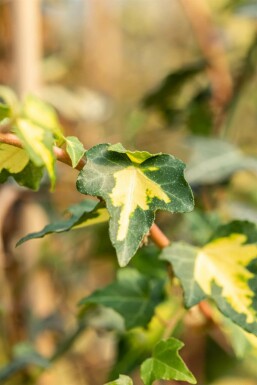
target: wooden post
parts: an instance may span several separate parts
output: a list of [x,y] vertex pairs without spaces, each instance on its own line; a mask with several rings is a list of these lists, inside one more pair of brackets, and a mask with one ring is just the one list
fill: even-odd
[[41,43],[41,25],[40,4],[40,0],[13,0],[13,18],[14,32],[13,30],[14,38],[14,63],[15,61],[14,70],[14,85],[18,93],[21,97],[28,93],[28,92],[35,91],[39,88],[41,75],[40,67],[41,51],[42,50]]

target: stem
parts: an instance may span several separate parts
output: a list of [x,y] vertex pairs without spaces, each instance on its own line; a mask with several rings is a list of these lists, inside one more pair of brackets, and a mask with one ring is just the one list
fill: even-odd
[[[3,143],[11,145],[19,148],[23,148],[23,145],[20,139],[16,136],[10,133],[0,133],[0,143]],[[54,145],[53,150],[53,151],[58,161],[59,161],[72,167],[71,159],[66,151]],[[86,164],[86,160],[85,159],[81,159],[77,166],[75,168],[80,171],[84,166]]]

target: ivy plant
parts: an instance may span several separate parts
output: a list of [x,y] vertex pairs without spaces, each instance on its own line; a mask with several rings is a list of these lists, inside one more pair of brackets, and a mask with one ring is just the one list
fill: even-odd
[[[116,368],[120,368],[120,373],[111,370],[108,385],[133,385],[130,374],[135,367],[140,367],[140,375],[144,385],[151,385],[157,380],[178,380],[194,384],[197,380],[178,352],[184,345],[177,337],[177,328],[191,308],[197,308],[206,319],[219,323],[223,316],[230,320],[231,324],[255,338],[257,334],[257,279],[256,270],[257,248],[257,228],[255,224],[243,221],[234,221],[216,228],[203,246],[179,241],[171,243],[154,222],[157,210],[173,213],[189,213],[195,208],[193,194],[184,174],[186,164],[172,155],[161,153],[152,154],[146,151],[134,151],[124,148],[122,144],[98,144],[87,150],[77,137],[65,136],[56,112],[52,107],[35,96],[29,95],[21,103],[10,89],[1,86],[0,127],[6,128],[0,134],[0,182],[5,183],[11,178],[21,186],[34,190],[38,190],[46,170],[49,180],[50,190],[54,190],[56,179],[56,160],[65,163],[79,172],[74,188],[87,197],[68,208],[69,217],[46,226],[41,231],[26,235],[16,245],[53,233],[72,231],[104,222],[109,222],[109,236],[116,253],[120,269],[114,282],[82,298],[79,304],[78,322],[81,328],[88,327],[92,318],[111,309],[118,319],[110,328],[117,333],[121,345],[117,350]],[[133,264],[135,254],[148,247],[143,244],[148,236],[162,251],[154,261],[152,270],[144,271]],[[52,357],[40,358],[46,368],[60,355],[57,351]],[[15,365],[0,370],[0,379],[7,379]],[[155,326],[160,314],[164,324],[169,319],[173,320],[172,327],[164,328],[162,324]],[[37,365],[37,360],[22,361],[22,367],[28,362]],[[184,301],[180,297],[178,287],[183,289]],[[133,357],[128,354],[133,351]]]

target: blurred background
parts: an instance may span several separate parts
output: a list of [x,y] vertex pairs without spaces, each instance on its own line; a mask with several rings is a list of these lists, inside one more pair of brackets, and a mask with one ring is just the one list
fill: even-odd
[[[34,93],[53,105],[57,110],[66,134],[78,136],[87,149],[98,143],[121,141],[126,148],[171,153],[188,163],[187,176],[196,196],[196,210],[187,216],[164,214],[158,215],[157,221],[171,239],[185,239],[199,245],[203,244],[218,225],[233,218],[247,219],[257,222],[257,137],[256,133],[257,113],[257,0],[0,0],[0,83],[12,87],[22,99],[27,93]],[[116,257],[109,240],[107,224],[32,241],[15,249],[15,242],[25,234],[39,230],[51,220],[58,219],[68,206],[84,199],[75,189],[77,172],[64,165],[58,165],[58,182],[54,194],[49,194],[47,180],[37,194],[18,187],[12,182],[1,187],[0,233],[0,383],[12,384],[63,385],[102,385],[116,359],[119,337],[99,326],[86,328],[77,324],[78,302],[84,296],[112,281],[117,269]],[[243,359],[210,344],[204,351],[210,362],[205,369],[206,383],[257,385],[256,350]],[[150,244],[150,252],[143,248],[134,259],[135,266],[145,269],[144,260],[158,251]],[[47,365],[42,357],[55,357],[50,368],[44,369]]]

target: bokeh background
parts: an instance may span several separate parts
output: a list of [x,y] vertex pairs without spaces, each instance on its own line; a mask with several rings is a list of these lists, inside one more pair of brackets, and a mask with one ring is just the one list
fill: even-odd
[[[52,104],[57,110],[66,134],[78,136],[87,149],[98,143],[121,141],[127,148],[170,153],[194,165],[220,161],[219,166],[196,175],[189,169],[188,176],[198,199],[199,185],[204,186],[201,190],[201,202],[194,213],[186,215],[158,215],[157,221],[171,239],[184,239],[200,244],[204,243],[217,224],[233,218],[249,219],[257,223],[257,186],[255,158],[257,154],[256,124],[257,120],[257,1],[252,0],[0,0],[0,83],[12,87],[21,98],[31,92]],[[29,384],[46,385],[102,385],[117,355],[117,336],[98,327],[86,328],[77,324],[78,303],[81,298],[112,281],[117,269],[116,257],[109,240],[107,224],[29,242],[16,249],[14,244],[25,234],[39,230],[52,219],[58,219],[68,206],[84,199],[75,189],[77,172],[64,165],[58,165],[58,181],[55,193],[49,193],[47,179],[38,193],[19,188],[12,182],[0,188],[0,383],[11,385]],[[257,384],[256,352],[242,360],[214,346],[204,350],[213,365],[209,364],[206,383],[242,385]],[[57,356],[48,370],[39,369],[36,364],[44,366],[37,354],[44,357]],[[141,250],[134,263],[140,266],[142,255],[148,252]],[[221,157],[230,152],[233,160]]]

